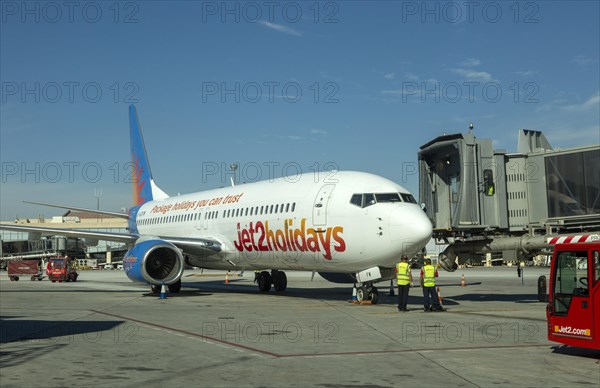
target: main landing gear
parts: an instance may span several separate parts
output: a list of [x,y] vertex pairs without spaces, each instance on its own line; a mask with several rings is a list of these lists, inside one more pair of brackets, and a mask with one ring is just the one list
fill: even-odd
[[376,304],[379,296],[377,288],[371,283],[364,283],[364,284],[356,288],[356,298],[359,303],[365,301],[369,301],[373,304]]
[[277,270],[272,270],[270,274],[268,271],[262,271],[258,276],[258,287],[261,292],[266,292],[270,291],[272,284],[276,292],[277,291],[282,292],[287,288],[287,277],[285,272]]

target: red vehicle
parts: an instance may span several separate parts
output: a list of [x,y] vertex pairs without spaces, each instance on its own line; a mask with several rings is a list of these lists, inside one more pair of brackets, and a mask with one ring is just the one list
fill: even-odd
[[61,282],[65,281],[68,282],[72,281],[74,282],[77,280],[78,274],[76,269],[74,265],[74,261],[67,258],[61,257],[54,258],[50,258],[48,262],[46,272],[50,281],[55,282]]
[[7,270],[10,281],[18,281],[20,276],[28,276],[33,281],[37,279],[41,281],[43,278],[39,264],[41,262],[38,260],[22,260],[15,259],[8,261],[8,265]]
[[549,302],[547,306],[548,338],[549,340],[572,346],[596,349],[600,350],[600,235],[582,235],[578,236],[555,237],[548,240],[550,244],[556,244],[552,260],[549,287]]

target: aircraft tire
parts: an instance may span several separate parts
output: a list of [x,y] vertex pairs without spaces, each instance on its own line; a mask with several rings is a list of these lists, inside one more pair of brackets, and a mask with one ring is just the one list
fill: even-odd
[[379,296],[377,288],[373,287],[369,290],[368,295],[368,297],[372,304],[377,304]]
[[151,285],[151,293],[154,294],[159,294],[161,290],[161,286],[159,285]]
[[179,293],[181,288],[181,279],[178,280],[178,281],[168,286],[169,292],[172,293]]
[[369,294],[367,288],[363,286],[359,287],[358,286],[356,293],[357,300],[360,304],[360,302],[370,299],[368,297]]
[[270,291],[272,283],[272,278],[268,271],[263,271],[259,274],[258,281],[258,286],[260,291],[262,292],[266,292]]
[[284,271],[273,271],[272,275],[273,281],[273,283],[275,291],[282,292],[287,288],[287,277]]

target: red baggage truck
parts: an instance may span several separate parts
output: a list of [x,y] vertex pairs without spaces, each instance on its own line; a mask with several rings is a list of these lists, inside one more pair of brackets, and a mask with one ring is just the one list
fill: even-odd
[[18,281],[20,277],[29,276],[31,281],[37,280],[41,281],[44,277],[41,270],[40,264],[40,260],[24,260],[14,259],[8,261],[7,271],[10,281]]

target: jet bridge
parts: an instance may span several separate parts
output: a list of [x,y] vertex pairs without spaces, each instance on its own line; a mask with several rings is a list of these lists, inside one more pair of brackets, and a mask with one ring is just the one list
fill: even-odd
[[485,253],[501,253],[504,260],[523,260],[531,258],[542,250],[551,248],[546,244],[546,237],[571,233],[600,230],[600,146],[596,145],[567,149],[553,149],[542,132],[523,129],[519,133],[518,153],[508,153],[504,150],[494,150],[490,139],[477,139],[472,130],[465,134],[453,134],[440,136],[421,146],[418,154],[420,178],[419,185],[420,198],[434,227],[433,237],[439,244],[449,244],[447,249],[440,254],[440,262],[446,270],[455,270],[458,264],[469,261],[482,262]]

